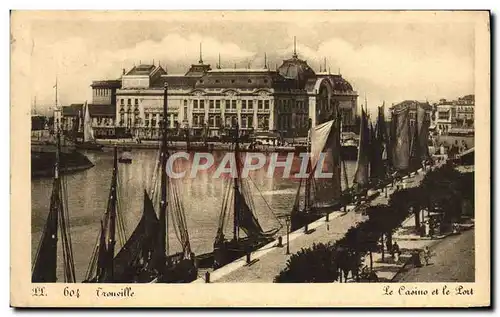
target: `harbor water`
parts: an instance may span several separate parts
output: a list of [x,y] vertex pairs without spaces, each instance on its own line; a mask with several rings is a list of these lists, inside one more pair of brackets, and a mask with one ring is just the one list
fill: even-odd
[[[83,281],[94,248],[97,241],[101,218],[106,209],[112,174],[113,154],[111,148],[101,152],[82,152],[96,165],[87,170],[64,176],[63,181],[67,199],[66,204],[70,219],[71,235],[77,281]],[[227,179],[212,177],[215,169],[199,174],[194,178],[185,177],[177,180],[186,215],[191,245],[194,254],[200,254],[212,251],[220,214],[224,190],[227,185]],[[124,223],[125,231],[125,240],[132,233],[142,214],[144,189],[150,187],[158,152],[151,149],[136,149],[132,151],[133,164],[119,164],[118,173],[118,211]],[[299,184],[297,180],[283,178],[283,173],[278,172],[269,177],[267,168],[263,168],[252,172],[247,180],[252,196],[256,214],[264,230],[271,229],[279,225],[277,218],[290,213],[292,208]],[[43,231],[48,213],[53,180],[49,178],[31,180],[32,220],[32,259],[35,258],[40,238]],[[174,252],[181,249],[170,221],[169,229],[169,251]],[[351,182],[356,166],[356,162],[348,161],[346,167],[349,182]],[[296,156],[291,173],[296,173],[300,164],[300,158]],[[62,252],[61,252],[58,270],[59,281],[62,281]],[[216,165],[223,157],[225,152],[215,152]],[[117,251],[121,246],[124,239],[117,238]],[[287,231],[282,219],[283,226],[280,235]],[[341,182],[344,188],[344,175]],[[187,160],[184,164],[191,164]],[[283,154],[283,160],[287,155]]]

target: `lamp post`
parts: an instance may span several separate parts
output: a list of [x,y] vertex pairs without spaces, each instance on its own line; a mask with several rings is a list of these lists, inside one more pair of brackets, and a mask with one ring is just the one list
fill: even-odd
[[290,242],[289,237],[290,229],[290,225],[291,221],[290,216],[288,216],[285,218],[287,230],[287,243],[286,254],[289,255],[290,253],[290,246],[289,248]]

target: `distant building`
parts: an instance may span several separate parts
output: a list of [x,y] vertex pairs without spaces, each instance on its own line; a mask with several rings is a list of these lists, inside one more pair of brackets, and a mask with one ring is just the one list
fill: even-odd
[[401,102],[390,107],[389,109],[391,112],[405,107],[409,107],[409,118],[410,126],[414,126],[416,119],[417,107],[422,107],[426,112],[426,119],[430,122],[432,122],[432,118],[433,108],[428,102],[422,102],[414,100],[408,100]]
[[89,104],[89,113],[91,120],[91,125],[93,129],[94,135],[97,138],[111,138],[115,136],[115,131],[116,105]]
[[[91,123],[95,137],[100,138],[107,138],[115,136],[115,125],[116,109],[115,105],[88,104]],[[61,124],[60,126],[63,131],[70,132],[83,132],[84,116],[84,104],[72,104],[69,106],[63,106],[61,113]]]
[[456,117],[456,108],[453,101],[449,101],[445,99],[440,99],[439,103],[437,103],[436,108],[437,115],[436,116],[436,125],[437,131],[441,134],[445,134],[451,129]]
[[467,95],[463,97],[458,99],[455,104],[456,106],[456,118],[454,126],[458,128],[474,128],[474,117],[475,99],[475,95]]
[[93,81],[91,85],[92,89],[92,104],[99,105],[111,105],[116,106],[116,91],[121,88],[122,81],[119,79],[115,80],[105,80]]
[[128,131],[133,135],[149,138],[158,138],[163,115],[163,98],[164,84],[168,83],[168,114],[167,123],[169,128],[189,128],[194,135],[200,135],[206,125],[210,135],[221,135],[225,128],[237,121],[244,134],[253,131],[276,131],[282,136],[303,136],[307,134],[308,119],[311,118],[313,126],[328,120],[338,110],[342,112],[344,125],[353,125],[357,107],[357,94],[349,83],[339,75],[335,75],[325,72],[315,73],[304,60],[299,59],[295,52],[290,59],[284,60],[281,66],[274,70],[270,70],[265,63],[261,69],[221,69],[219,64],[216,70],[204,63],[200,52],[199,64],[193,64],[185,74],[175,75],[168,74],[160,65],[138,65],[122,76],[121,88],[116,91],[116,121],[117,133]]
[[436,113],[437,111],[436,124],[437,130],[442,134],[446,134],[452,132],[462,132],[464,133],[473,131],[474,127],[474,115],[475,99],[474,95],[466,95],[466,96],[450,101],[442,98],[436,105]]
[[31,115],[31,130],[34,131],[44,130],[47,128],[48,124],[47,118],[45,116],[39,115]]
[[61,107],[61,114],[60,127],[62,131],[70,131],[81,132],[83,128],[83,121],[79,119],[83,118],[82,110],[83,108],[83,104],[73,104]]

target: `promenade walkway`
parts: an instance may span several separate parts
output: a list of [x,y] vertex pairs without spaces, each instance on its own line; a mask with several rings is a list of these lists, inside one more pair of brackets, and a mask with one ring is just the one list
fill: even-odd
[[[210,283],[223,283],[227,282],[248,283],[272,283],[274,278],[286,265],[287,261],[290,256],[286,254],[286,247],[287,241],[286,235],[282,237],[283,247],[277,247],[278,242],[276,240],[251,254],[250,263],[247,264],[246,256],[241,258],[215,271],[210,274]],[[349,205],[346,212],[340,211],[334,211],[329,214],[329,221],[324,217],[312,223],[308,227],[310,232],[306,234],[302,228],[290,234],[290,254],[297,253],[300,249],[310,247],[315,243],[322,243],[333,242],[343,237],[348,229],[360,222],[368,218],[361,213],[363,212],[354,211],[355,206]],[[424,172],[420,172],[404,178],[394,187],[389,186],[386,188],[387,192],[387,199],[384,191],[370,203],[372,205],[387,204],[390,196],[396,189],[397,185],[404,188],[419,186],[424,176]],[[205,276],[194,281],[193,283],[206,283]],[[404,222],[403,226],[410,223],[415,220],[410,217]],[[399,248],[405,248],[403,241]]]

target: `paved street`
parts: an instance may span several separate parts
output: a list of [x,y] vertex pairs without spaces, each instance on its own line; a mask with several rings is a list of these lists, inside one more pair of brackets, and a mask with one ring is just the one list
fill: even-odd
[[[252,258],[256,260],[249,266],[245,265],[245,259],[244,257],[233,262],[218,270],[212,272],[210,280],[217,283],[237,282],[244,283],[254,282],[259,283],[272,283],[274,278],[286,265],[287,261],[290,256],[285,254],[285,248],[276,248],[274,242],[252,254]],[[366,216],[364,216],[360,213],[351,211],[346,214],[337,211],[331,214],[330,222],[326,223],[324,217],[309,226],[315,229],[309,234],[303,234],[303,230],[300,229],[290,235],[290,253],[295,253],[304,247],[310,247],[315,243],[321,243],[334,242],[344,236],[348,229],[355,225],[358,222],[366,220]],[[424,174],[420,173],[409,178],[405,178],[403,182],[405,187],[411,187],[418,186],[423,178]],[[388,199],[382,193],[372,201],[370,205],[384,204],[388,204]],[[193,283],[205,283],[203,276]],[[395,188],[388,189],[388,198],[394,192]],[[282,237],[285,243],[286,237]]]
[[412,267],[396,276],[394,282],[474,282],[475,278],[475,267],[474,228],[455,236],[450,236],[442,240],[437,241],[431,248],[433,255],[428,266],[424,266],[420,268],[416,268]]
[[[286,255],[286,247],[280,248],[274,247],[271,251],[261,258],[255,263],[250,266],[244,266],[227,274],[216,282],[232,282],[247,283],[251,282],[260,283],[272,283],[274,278],[286,265],[287,260],[291,255]],[[319,226],[313,233],[306,235],[302,235],[290,242],[290,253],[296,253],[301,247],[309,247],[316,243],[325,243],[334,241],[343,237],[348,229],[353,226],[357,222],[365,219],[357,212],[351,212],[332,220],[326,225]]]

